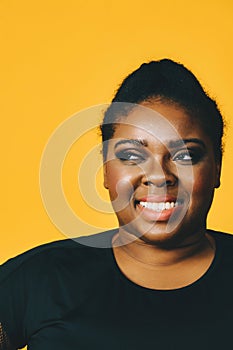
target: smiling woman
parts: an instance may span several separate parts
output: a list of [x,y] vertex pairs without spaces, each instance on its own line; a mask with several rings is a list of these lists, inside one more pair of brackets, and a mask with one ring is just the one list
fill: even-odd
[[[132,244],[123,245],[115,249],[116,258],[123,271],[128,271],[128,277],[143,286],[156,289],[169,289],[182,287],[198,279],[210,265],[215,255],[211,245],[213,241],[205,231],[206,217],[212,201],[215,187],[219,184],[219,175],[220,164],[216,161],[213,146],[211,140],[202,129],[199,124],[194,124],[191,118],[181,107],[155,101],[151,101],[146,105],[163,116],[163,128],[156,114],[135,108],[124,120],[124,125],[119,121],[113,136],[109,141],[105,167],[105,185],[109,190],[111,200],[119,222],[119,232],[116,236],[121,243],[131,239]],[[138,268],[136,273],[132,262],[131,268],[127,259],[123,260],[122,253],[127,252],[142,262],[145,256],[149,264],[170,264],[175,269],[171,275],[164,273],[163,277],[157,278],[155,271],[147,273],[146,268],[141,275]],[[186,268],[182,273],[182,278],[177,278],[177,274],[181,274],[181,265],[175,264],[186,254],[188,249],[190,255],[189,260],[190,265],[195,264],[195,273]],[[152,245],[154,253],[148,261],[148,252],[152,250]],[[172,132],[171,125],[176,131],[177,136]],[[186,267],[187,260],[182,260]],[[130,268],[134,277],[130,276]],[[124,184],[118,185],[125,179]],[[173,138],[179,136],[179,140]]]
[[233,347],[231,332],[233,282],[232,278],[233,260],[233,240],[231,235],[210,230],[206,226],[207,215],[213,199],[215,188],[219,187],[222,153],[223,120],[215,102],[208,96],[192,73],[180,64],[167,59],[143,65],[124,80],[105,114],[101,127],[103,143],[104,185],[108,190],[119,224],[117,229],[91,236],[51,243],[37,248],[11,260],[2,266],[0,277],[0,300],[4,301],[0,306],[0,318],[2,334],[0,341],[3,349],[17,349],[28,344],[31,350],[48,349],[135,349],[150,348],[163,350],[178,349],[225,349]]

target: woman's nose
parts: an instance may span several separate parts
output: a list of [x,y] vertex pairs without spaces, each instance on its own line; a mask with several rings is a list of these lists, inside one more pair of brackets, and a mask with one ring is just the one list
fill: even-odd
[[154,186],[159,188],[169,186],[174,186],[178,181],[178,179],[174,171],[176,169],[171,169],[171,168],[168,163],[169,162],[163,161],[154,160],[150,162],[149,162],[145,168],[143,169],[144,171],[143,178],[142,176],[142,181],[143,185],[148,186]]

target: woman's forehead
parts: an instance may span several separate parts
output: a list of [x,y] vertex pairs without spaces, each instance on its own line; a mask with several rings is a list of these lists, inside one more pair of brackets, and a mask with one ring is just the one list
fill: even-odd
[[152,107],[154,109],[141,106],[137,107],[126,116],[120,118],[115,128],[115,132],[113,138],[128,138],[126,137],[135,138],[147,139],[149,140],[154,137],[169,141],[173,140],[175,141],[180,139],[193,137],[202,133],[199,123],[194,123],[193,119],[182,109],[179,109],[172,106],[163,105],[157,106],[157,105]]
[[124,124],[128,124],[139,127],[144,125],[145,127],[149,128],[150,126],[155,127],[161,127],[168,128],[169,124],[173,126],[173,127],[183,125],[184,123],[188,125],[194,123],[193,117],[190,116],[183,108],[178,106],[174,104],[168,104],[156,102],[157,103],[152,103],[145,105],[138,105],[131,111],[125,116],[120,117],[119,121]]

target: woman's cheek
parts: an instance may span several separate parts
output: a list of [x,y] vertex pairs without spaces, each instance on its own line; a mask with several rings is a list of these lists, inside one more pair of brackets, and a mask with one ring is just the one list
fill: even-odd
[[209,182],[213,180],[213,176],[210,168],[209,170],[211,171],[206,171],[207,169],[200,169],[200,170],[195,173],[194,171],[194,178],[192,192],[192,197],[195,198],[198,203],[202,203],[202,205],[210,206],[209,205],[212,201],[214,190],[214,183],[212,184]]
[[188,173],[185,169],[181,169],[179,173],[179,187],[178,191],[182,197],[183,194],[187,198],[191,206],[196,208],[198,211],[200,208],[200,206],[207,206],[208,208],[210,202],[212,201],[214,184],[212,187],[209,181],[212,181],[213,176],[212,174],[212,170],[211,166],[207,166],[207,164],[204,166],[193,166],[193,171]]
[[118,167],[115,167],[110,170],[108,174],[109,193],[112,204],[113,207],[116,212],[124,210],[129,204],[129,203],[132,198],[134,191],[133,178],[132,174],[131,176],[127,171],[127,174],[122,170]]

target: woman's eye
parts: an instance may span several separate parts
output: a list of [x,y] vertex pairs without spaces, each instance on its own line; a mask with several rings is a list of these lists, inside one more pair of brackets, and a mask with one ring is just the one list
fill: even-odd
[[139,163],[143,161],[144,161],[144,159],[143,155],[137,153],[132,151],[119,151],[121,152],[117,152],[116,155],[117,158],[122,161],[128,161],[132,163]]
[[175,155],[173,158],[174,161],[186,164],[190,164],[191,163],[193,164],[197,162],[199,158],[200,157],[196,154],[195,154],[192,152],[184,151],[186,152],[181,152]]
[[175,160],[180,160],[191,161],[192,159],[192,157],[189,152],[185,152],[187,153],[182,153],[175,156]]

